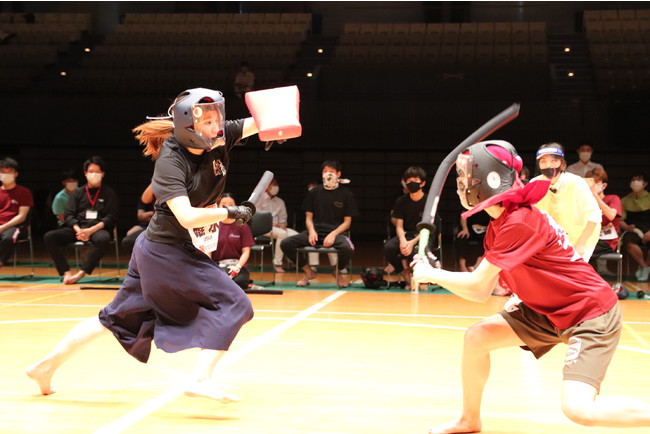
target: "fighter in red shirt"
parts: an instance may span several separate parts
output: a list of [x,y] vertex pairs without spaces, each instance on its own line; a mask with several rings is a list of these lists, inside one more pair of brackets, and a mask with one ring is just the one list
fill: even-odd
[[531,351],[538,359],[560,342],[568,344],[563,373],[562,408],[565,415],[574,422],[590,426],[631,427],[650,426],[650,405],[633,400],[599,397],[599,388],[620,339],[622,320],[617,297],[608,284],[576,252],[563,229],[549,216],[532,205],[541,199],[549,188],[549,182],[540,180],[521,185],[517,175],[523,165],[513,146],[504,141],[487,141],[470,146],[456,161],[458,194],[464,207],[470,210],[462,216],[485,210],[492,218],[485,239],[485,258],[473,272],[453,272],[433,268],[425,258],[415,258],[413,279],[418,283],[435,283],[468,300],[484,302],[489,298],[498,278],[522,300],[469,328],[465,334],[462,367],[464,402],[461,417],[447,424],[431,427],[429,433],[468,433],[481,431],[480,405],[485,384],[489,375],[490,353],[496,349],[515,346]]

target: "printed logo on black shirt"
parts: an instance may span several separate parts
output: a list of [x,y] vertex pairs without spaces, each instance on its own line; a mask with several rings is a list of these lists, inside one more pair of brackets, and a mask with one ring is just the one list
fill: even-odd
[[221,160],[215,160],[214,159],[213,164],[214,175],[217,176],[221,175],[224,176],[226,175],[226,169]]

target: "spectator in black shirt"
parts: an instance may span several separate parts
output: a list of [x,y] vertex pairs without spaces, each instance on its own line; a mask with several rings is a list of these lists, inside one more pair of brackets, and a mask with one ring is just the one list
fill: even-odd
[[416,252],[415,248],[419,241],[419,233],[416,228],[417,223],[421,222],[426,201],[426,196],[423,189],[426,183],[426,172],[420,166],[411,166],[403,173],[402,180],[408,192],[396,199],[392,212],[392,217],[395,222],[396,236],[388,240],[384,245],[384,255],[386,259],[393,267],[396,273],[401,273],[406,283],[406,289],[410,289],[411,277],[410,263]]
[[[353,218],[359,214],[355,198],[352,192],[344,186],[340,186],[341,174],[340,164],[336,161],[325,161],[322,165],[322,172],[323,184],[314,187],[308,191],[303,207],[306,213],[305,224],[307,229],[299,234],[284,239],[281,244],[282,251],[290,258],[295,258],[297,249],[308,245],[315,246],[332,247],[338,250],[338,267],[339,271],[346,267],[351,258],[354,248],[347,234]],[[307,286],[310,280],[315,278],[316,274],[301,256],[297,262],[304,272],[303,278],[297,282],[297,286]],[[347,280],[344,274],[339,272],[337,284],[341,289],[348,286]]]
[[[90,275],[104,255],[112,238],[112,233],[117,221],[118,211],[118,198],[115,191],[102,182],[105,172],[105,163],[101,157],[93,156],[85,162],[83,168],[87,183],[84,187],[78,188],[72,192],[68,201],[65,213],[65,222],[62,228],[47,232],[44,237],[44,245],[51,255],[58,272],[63,278],[63,284],[75,284],[87,274]],[[66,246],[77,241],[88,242],[92,243],[91,251],[81,266],[80,270],[72,275],[65,253]]]

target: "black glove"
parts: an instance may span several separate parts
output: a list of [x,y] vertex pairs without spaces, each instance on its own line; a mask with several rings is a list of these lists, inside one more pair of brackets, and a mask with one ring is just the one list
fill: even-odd
[[249,221],[252,217],[255,212],[255,208],[253,204],[249,202],[245,202],[239,206],[229,206],[225,207],[228,213],[228,219],[235,219],[235,223],[240,226]]

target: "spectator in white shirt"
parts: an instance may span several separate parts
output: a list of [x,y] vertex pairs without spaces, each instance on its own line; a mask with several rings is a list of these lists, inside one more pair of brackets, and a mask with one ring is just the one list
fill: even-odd
[[271,212],[273,219],[273,230],[267,235],[272,239],[276,240],[274,260],[274,265],[276,272],[283,273],[282,263],[284,254],[280,246],[280,242],[289,236],[297,235],[299,233],[293,229],[287,227],[287,212],[285,202],[277,196],[279,189],[278,181],[274,178],[265,192],[260,199],[257,205],[257,210]]
[[584,144],[578,148],[577,151],[579,157],[579,161],[568,166],[565,172],[568,172],[584,178],[587,173],[596,169],[603,169],[603,165],[591,161],[591,157],[593,153],[592,147],[588,144]]

